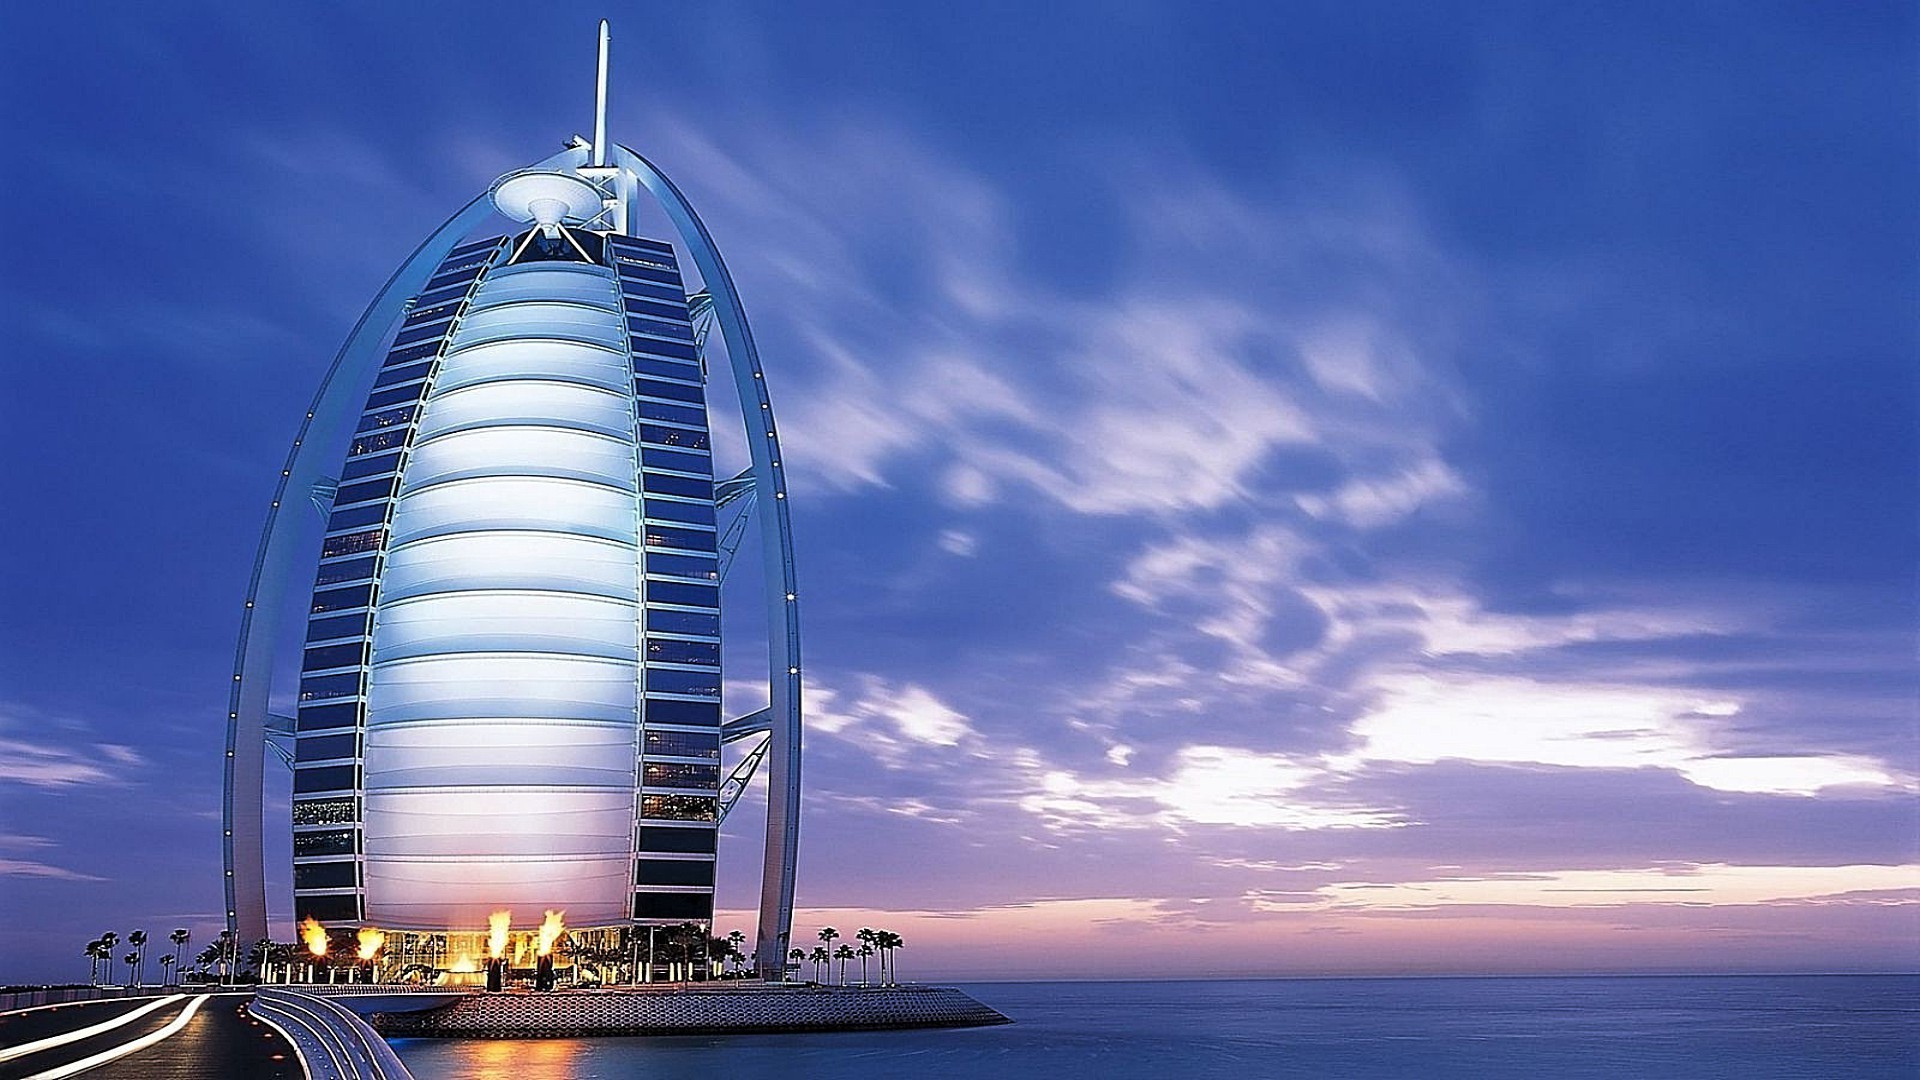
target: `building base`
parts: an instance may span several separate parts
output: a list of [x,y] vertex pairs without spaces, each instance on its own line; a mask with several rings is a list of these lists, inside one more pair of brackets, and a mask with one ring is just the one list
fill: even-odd
[[774,986],[672,987],[538,993],[469,994],[444,1007],[422,1012],[375,1013],[373,1026],[387,1037],[532,1039],[561,1037],[755,1034],[983,1026],[1010,1023],[1011,1019],[954,988],[926,986],[861,987]]

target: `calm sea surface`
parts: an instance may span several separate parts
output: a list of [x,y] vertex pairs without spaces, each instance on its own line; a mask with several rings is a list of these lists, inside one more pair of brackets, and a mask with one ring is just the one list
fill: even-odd
[[774,1036],[508,1041],[396,1040],[395,1047],[418,1080],[507,1077],[511,1080],[575,1080],[628,1077],[721,1080],[906,1077],[946,1080],[1323,1077],[1506,1078],[1920,1078],[1920,976],[1737,977],[1523,978],[1010,983],[961,984],[970,994],[1016,1019],[1013,1025],[982,1029]]

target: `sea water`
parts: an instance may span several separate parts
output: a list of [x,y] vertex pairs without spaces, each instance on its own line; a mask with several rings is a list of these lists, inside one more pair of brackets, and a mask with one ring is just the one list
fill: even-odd
[[568,1039],[520,1041],[395,1040],[395,1047],[417,1080],[643,1078],[702,1080],[828,1080],[906,1076],[931,1080],[1132,1080],[1136,1078],[1585,1078],[1920,1078],[1920,976],[1703,976],[1660,977],[1344,979],[959,984],[969,993],[1015,1019],[1013,1025],[976,1029],[766,1036]]

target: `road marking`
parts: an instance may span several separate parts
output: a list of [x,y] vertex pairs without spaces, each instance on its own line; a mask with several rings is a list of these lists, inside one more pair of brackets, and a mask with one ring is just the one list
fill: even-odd
[[154,1001],[104,1022],[21,1045],[0,1050],[0,1063],[29,1054],[79,1041],[102,1033],[132,1022],[162,1007],[180,1001],[185,995],[174,994]]
[[152,1046],[178,1033],[207,1001],[209,996],[201,995],[192,998],[178,1017],[161,1029],[122,1045],[66,1065],[32,1075],[26,1080],[61,1080]]

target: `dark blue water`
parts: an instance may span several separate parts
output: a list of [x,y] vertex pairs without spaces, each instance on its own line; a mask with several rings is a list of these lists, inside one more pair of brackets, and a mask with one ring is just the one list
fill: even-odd
[[1017,1020],[1014,1025],[985,1029],[716,1038],[596,1039],[511,1042],[398,1040],[395,1047],[418,1080],[495,1077],[525,1080],[624,1078],[767,1080],[903,1077],[930,1080],[1129,1080],[1133,1078],[1539,1078],[1920,1078],[1920,976],[1692,977],[1411,979],[965,984],[966,991]]

